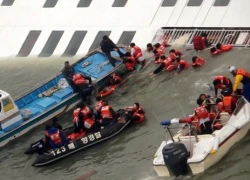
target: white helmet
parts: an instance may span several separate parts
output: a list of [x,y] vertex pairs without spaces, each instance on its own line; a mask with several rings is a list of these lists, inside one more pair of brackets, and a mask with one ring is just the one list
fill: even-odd
[[234,66],[230,66],[228,69],[228,70],[230,73],[235,72],[236,72],[236,67]]

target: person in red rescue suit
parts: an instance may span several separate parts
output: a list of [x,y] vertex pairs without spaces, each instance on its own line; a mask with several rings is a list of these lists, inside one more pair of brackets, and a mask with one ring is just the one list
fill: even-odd
[[205,62],[206,61],[201,58],[196,56],[195,56],[193,57],[192,58],[192,63],[193,61],[192,67],[195,69],[202,66]]
[[154,74],[156,74],[160,72],[164,69],[168,72],[175,70],[177,68],[175,64],[174,65],[174,61],[170,58],[168,58],[164,55],[163,55],[160,57],[161,61],[161,65],[151,73],[148,75],[151,76]]
[[136,62],[143,66],[145,66],[145,62],[146,62],[141,50],[141,48],[137,46],[136,45],[135,43],[131,43],[130,46],[130,51],[131,55],[135,58]]
[[66,137],[60,130],[60,129],[54,127],[48,126],[46,126],[46,130],[45,135],[46,141],[50,143],[49,144],[52,149],[59,148],[60,148],[66,144],[70,142],[69,141]]
[[141,107],[139,103],[133,103],[135,104],[131,107],[128,107],[124,109],[127,111],[127,116],[128,114],[129,119],[132,119],[132,122],[136,123],[140,123],[144,121],[145,117],[145,112]]
[[230,79],[224,76],[218,76],[214,77],[213,81],[215,96],[216,98],[218,94],[218,89],[222,89],[221,90],[225,88],[230,88],[232,91],[233,87],[232,83]]
[[131,52],[126,52],[124,56],[123,63],[125,63],[127,71],[130,72],[135,70],[135,68],[136,62],[134,58],[130,53]]
[[222,97],[223,107],[224,111],[228,112],[231,115],[235,109],[236,107],[237,100],[235,96],[232,95],[232,89],[228,88],[225,88],[221,91],[223,91],[223,99]]
[[177,74],[179,74],[184,70],[188,69],[189,67],[188,61],[187,63],[185,60],[181,60],[178,56],[176,59],[176,61],[178,65],[177,70],[178,68]]
[[193,46],[196,51],[202,50],[212,45],[210,44],[212,43],[209,43],[207,38],[207,34],[203,32],[200,36],[195,36],[193,39]]
[[240,68],[236,68],[235,66],[230,66],[228,70],[235,78],[234,84],[233,87],[233,95],[237,94],[237,90],[240,83],[241,82],[243,86],[243,90],[242,94],[247,101],[250,102],[250,73],[246,72],[245,70]]
[[113,109],[108,103],[107,101],[104,101],[104,105],[101,108],[101,115],[102,119],[99,120],[99,125],[102,126],[106,126],[110,124],[116,120],[117,115],[115,111]]
[[[77,88],[77,90],[79,93],[83,101],[86,101],[88,96],[90,96],[92,92],[93,88],[92,85],[92,81],[91,77],[85,76],[80,73],[79,74],[75,74],[73,77],[73,81],[75,84]],[[87,81],[88,79],[88,83]]]

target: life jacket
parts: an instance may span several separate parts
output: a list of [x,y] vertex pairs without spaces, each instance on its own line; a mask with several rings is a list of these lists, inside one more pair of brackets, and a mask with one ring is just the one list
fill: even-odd
[[111,106],[107,105],[105,107],[104,105],[101,109],[101,112],[102,118],[113,118],[113,116],[110,110]]
[[219,49],[217,49],[213,52],[212,53],[210,49],[210,53],[213,55],[221,54],[219,53],[223,52]]
[[164,67],[167,72],[169,72],[175,69],[176,69],[176,67],[173,63],[172,59],[171,58],[167,58],[162,62],[164,63]]
[[217,106],[220,113],[221,112],[224,110],[223,102],[219,102],[218,104],[217,102]]
[[203,50],[205,47],[204,41],[202,37],[200,36],[195,36],[193,39],[193,46],[196,51],[199,50]]
[[171,53],[170,54],[170,58],[174,61],[176,58],[177,57],[175,53],[173,52]]
[[134,122],[135,123],[140,123],[144,121],[145,117],[145,115],[137,112],[136,112],[132,115],[139,117],[139,120]]
[[78,118],[81,108],[78,108],[74,110],[73,113],[73,121],[77,123],[78,121],[79,123],[79,116]]
[[177,50],[175,50],[175,52],[176,56],[177,56],[181,57],[182,55],[181,51]]
[[177,64],[179,64],[178,67],[178,69],[180,65],[183,64],[184,65],[184,69],[188,69],[189,68],[189,64],[185,61],[183,60],[179,60],[181,61]]
[[243,80],[241,82],[244,84],[246,84],[250,83],[250,74],[243,69],[237,69],[236,75],[242,75],[243,76]]
[[201,58],[197,57],[197,58],[193,64],[191,65],[194,66],[200,66],[204,64],[206,62]]
[[143,56],[142,53],[141,49],[137,46],[134,46],[133,48],[135,52],[134,52],[133,56],[137,61],[138,58]]
[[227,96],[223,97],[223,102],[224,110],[230,114],[232,113],[232,105],[233,107],[232,102],[232,98],[234,97],[230,96]]
[[159,64],[162,63],[162,59],[161,61],[160,57],[157,57],[154,62],[155,64]]
[[231,45],[221,45],[220,51],[221,50],[223,52],[227,52],[231,50],[233,46]]
[[114,84],[115,81],[120,81],[120,83],[122,79],[121,78],[121,77],[115,74],[116,75],[111,75],[110,83],[113,84]]
[[50,139],[52,140],[54,144],[58,144],[62,143],[62,139],[60,135],[60,130],[58,129],[55,133],[51,134],[49,134]]
[[95,108],[97,112],[101,112],[101,108],[104,106],[104,102],[102,100],[100,101],[95,104]]
[[95,122],[93,118],[88,118],[87,119],[86,118],[84,122],[84,126],[86,129],[90,129],[94,126]]
[[134,69],[136,62],[133,56],[130,56],[129,58],[132,62],[131,63],[129,62],[126,63],[126,66],[127,70],[131,71],[129,70],[134,70]]
[[219,83],[221,84],[217,85],[217,89],[224,89],[223,85],[229,85],[230,84],[230,80],[224,76],[217,76],[213,79],[215,80],[219,80],[221,82]]
[[209,113],[205,107],[203,106],[195,108],[195,114],[198,119],[204,119],[209,118]]
[[86,106],[80,111],[83,115],[83,120],[87,119],[89,114],[91,114],[92,113],[89,107],[87,106]]
[[161,49],[161,45],[160,47],[156,49],[157,53],[153,55],[156,57],[159,57],[164,54],[164,52],[162,48]]
[[73,81],[75,85],[84,84],[86,84],[86,81],[82,74],[77,74],[73,76]]

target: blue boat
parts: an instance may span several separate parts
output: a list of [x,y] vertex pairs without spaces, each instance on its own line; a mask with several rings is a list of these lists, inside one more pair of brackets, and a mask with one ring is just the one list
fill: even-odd
[[[14,100],[11,97],[8,93],[0,90],[0,147],[3,146],[11,140],[17,138],[33,128],[45,122],[53,117],[61,114],[74,107],[78,103],[80,102],[80,95],[77,93],[73,93],[73,89],[68,84],[61,72],[56,75],[45,82]],[[122,70],[124,66],[120,60],[117,58],[115,69],[109,62],[107,56],[97,49],[72,65],[77,73],[81,73],[91,77],[94,82],[99,86],[103,85],[109,78],[109,75],[114,72]],[[118,52],[111,52],[113,58],[118,57]],[[123,53],[126,49],[120,48]]]

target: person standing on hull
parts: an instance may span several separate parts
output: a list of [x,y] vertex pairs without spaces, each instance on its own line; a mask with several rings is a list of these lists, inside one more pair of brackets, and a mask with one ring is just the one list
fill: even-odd
[[114,43],[108,36],[103,36],[103,39],[101,43],[100,42],[101,49],[103,52],[108,58],[112,66],[114,67],[116,66],[115,64],[116,60],[111,56],[111,51],[117,51],[121,59],[122,58],[123,58],[124,55]]
[[250,102],[250,73],[246,72],[245,70],[240,68],[236,68],[235,66],[230,66],[228,70],[235,78],[234,84],[233,87],[233,94],[234,96],[237,92],[238,87],[240,83],[240,81],[243,85],[243,92],[242,94],[247,101]]
[[62,73],[64,77],[67,81],[69,85],[70,85],[74,92],[75,94],[77,89],[75,84],[73,80],[73,76],[75,75],[75,71],[73,67],[70,65],[69,61],[67,61],[63,64],[65,65],[62,71]]
[[215,97],[217,97],[218,91],[218,89],[222,89],[221,90],[225,88],[229,88],[229,89],[233,90],[233,86],[231,80],[228,78],[224,76],[216,76],[213,80],[214,89],[215,95]]
[[103,105],[101,109],[101,114],[102,118],[99,122],[99,125],[102,126],[106,126],[110,124],[116,120],[116,116],[117,116],[115,111],[113,109],[108,103],[106,100],[104,103],[104,107]]
[[[77,88],[77,90],[79,93],[83,101],[85,102],[87,101],[87,97],[91,95],[93,89],[92,85],[92,81],[91,77],[87,76],[83,76],[80,72],[79,74],[75,74],[73,77],[73,81]],[[87,81],[88,79],[88,83]]]

